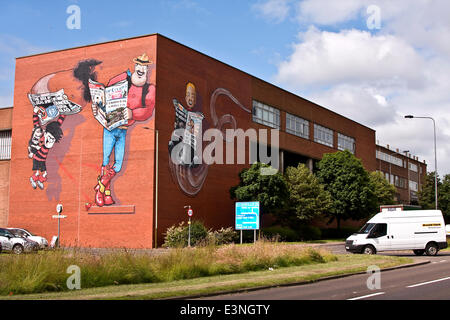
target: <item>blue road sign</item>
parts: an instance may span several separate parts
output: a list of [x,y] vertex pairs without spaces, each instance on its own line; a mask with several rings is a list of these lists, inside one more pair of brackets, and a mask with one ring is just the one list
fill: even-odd
[[260,202],[236,202],[235,211],[235,230],[259,230],[260,226]]

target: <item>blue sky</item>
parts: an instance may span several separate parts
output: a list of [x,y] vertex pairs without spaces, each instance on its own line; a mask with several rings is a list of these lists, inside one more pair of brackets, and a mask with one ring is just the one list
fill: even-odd
[[[21,0],[2,3],[0,28],[0,107],[13,105],[14,57],[154,33],[159,33],[251,74],[304,97],[376,130],[378,142],[396,149],[407,150],[428,162],[430,170],[434,170],[434,154],[431,148],[433,134],[431,122],[418,120],[405,120],[403,115],[430,116],[436,118],[438,135],[438,168],[440,174],[450,173],[450,163],[444,160],[450,158],[450,32],[450,1],[446,0],[303,0],[255,0],[251,1],[233,0],[146,0],[111,1],[59,0]],[[78,5],[81,11],[81,30],[71,30],[66,27],[67,9],[71,5]],[[380,24],[374,29],[368,22],[372,17]]]

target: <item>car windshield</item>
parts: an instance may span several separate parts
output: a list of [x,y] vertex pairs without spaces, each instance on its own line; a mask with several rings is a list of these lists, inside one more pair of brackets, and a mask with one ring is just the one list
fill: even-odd
[[374,223],[369,223],[365,224],[357,233],[360,234],[368,234],[372,229],[375,225]]
[[24,237],[27,235],[24,232],[18,229],[9,229],[8,231],[11,233],[16,237]]
[[34,234],[29,231],[25,229],[23,229],[23,232],[28,235],[31,236],[36,236]]

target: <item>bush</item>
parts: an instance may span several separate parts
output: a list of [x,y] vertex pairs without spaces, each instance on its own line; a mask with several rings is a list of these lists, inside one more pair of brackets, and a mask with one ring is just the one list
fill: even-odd
[[264,228],[263,227],[262,232],[264,236],[265,237],[269,239],[274,239],[278,241],[285,241],[290,242],[299,241],[299,236],[296,231],[295,231],[288,227],[278,226],[272,226],[270,227]]
[[210,232],[210,237],[215,241],[213,242],[217,245],[221,245],[234,243],[239,241],[239,234],[231,227],[227,228],[222,228],[219,230],[212,232]]
[[317,227],[308,225],[302,225],[297,232],[298,236],[299,237],[301,241],[318,240],[322,239],[322,234],[321,230]]
[[[175,225],[167,229],[165,237],[163,247],[184,247],[188,246],[189,226],[185,225],[184,221],[177,226]],[[202,222],[195,220],[191,222],[191,232],[190,230],[191,238],[191,246],[195,246],[203,242],[207,241],[209,232]]]
[[359,230],[358,228],[344,227],[346,228],[339,228],[341,229],[333,228],[321,229],[322,233],[322,237],[326,239],[344,239],[348,237]]

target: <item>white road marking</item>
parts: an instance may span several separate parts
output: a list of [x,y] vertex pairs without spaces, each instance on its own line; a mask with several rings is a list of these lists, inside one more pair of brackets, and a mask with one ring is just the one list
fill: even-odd
[[421,286],[429,284],[438,282],[448,280],[450,279],[450,277],[445,277],[447,278],[443,278],[439,279],[426,282],[421,283],[408,286],[406,287],[411,288]]
[[380,295],[385,294],[385,292],[380,292],[376,293],[368,295],[357,297],[349,299],[346,300],[358,300],[367,298]]

